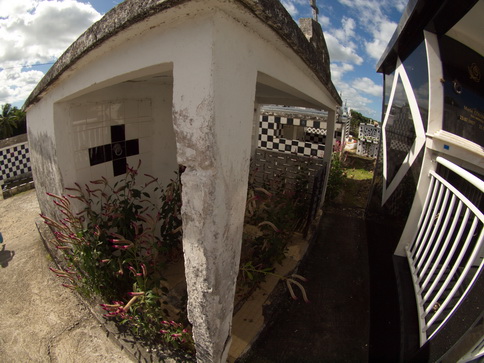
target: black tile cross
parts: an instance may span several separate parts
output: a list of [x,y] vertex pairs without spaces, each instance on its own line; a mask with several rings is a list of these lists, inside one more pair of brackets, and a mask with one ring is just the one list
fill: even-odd
[[89,157],[91,166],[110,161],[112,160],[114,176],[122,175],[126,173],[126,157],[140,154],[139,153],[139,139],[126,140],[125,133],[125,125],[115,125],[111,127],[111,143],[105,145],[89,148]]

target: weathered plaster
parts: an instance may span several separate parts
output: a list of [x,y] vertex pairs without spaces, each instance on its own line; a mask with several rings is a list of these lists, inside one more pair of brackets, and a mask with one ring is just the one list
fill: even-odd
[[30,155],[33,178],[36,186],[36,192],[39,203],[42,206],[41,211],[43,214],[51,216],[55,215],[56,208],[52,202],[52,198],[47,195],[48,192],[59,195],[63,192],[61,171],[58,166],[55,144],[53,138],[45,132],[38,133],[29,132]]
[[[245,49],[245,40],[234,45],[229,44],[234,28],[227,27],[230,20],[218,13],[213,19],[206,48],[211,51],[200,54],[196,59],[187,56],[180,67],[174,66],[174,106],[173,117],[177,139],[178,161],[187,168],[182,176],[183,190],[183,208],[185,267],[189,297],[188,306],[189,318],[194,327],[198,361],[224,361],[228,354],[236,279],[238,270],[251,146],[252,124],[255,94],[256,71],[247,59],[250,55]],[[188,89],[183,86],[185,77],[193,85]]]
[[37,197],[39,201],[41,212],[47,215],[54,215],[55,208],[50,197],[46,193],[48,192],[58,194],[62,193],[63,189],[63,179],[58,161],[58,152],[56,138],[53,126],[53,107],[47,103],[35,105],[27,115],[27,130],[33,178],[35,183]]

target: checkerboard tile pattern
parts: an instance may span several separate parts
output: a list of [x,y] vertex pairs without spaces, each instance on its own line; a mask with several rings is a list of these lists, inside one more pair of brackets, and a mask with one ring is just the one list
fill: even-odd
[[264,120],[264,116],[259,124],[259,135],[261,136],[265,136],[266,139],[271,136],[277,138],[281,137],[282,135],[282,125],[279,123],[274,122],[274,120],[270,121],[266,120]]
[[280,125],[288,125],[301,126],[318,129],[321,129],[322,122],[317,120],[309,119],[295,118],[287,117],[283,117],[271,115],[261,115],[260,120],[262,122],[267,122],[271,124],[276,124],[281,129]]
[[[310,156],[320,158],[324,156],[325,145],[324,145],[326,130],[320,128],[322,122],[315,120],[308,120],[296,118],[289,118],[270,115],[261,115],[259,125],[259,134],[258,147],[262,149],[277,151],[290,154],[294,154],[302,156]],[[286,139],[282,137],[282,131],[283,125],[301,126],[306,127],[306,132],[305,141]]]
[[307,142],[321,144],[325,144],[326,139],[326,135],[322,135],[307,133],[305,137],[305,141]]
[[322,158],[324,153],[324,145],[307,142],[300,141],[296,140],[290,140],[282,138],[275,139],[274,137],[273,141],[267,141],[259,140],[258,147],[269,150],[272,150],[287,153],[300,155],[305,156],[312,156]]
[[17,176],[31,172],[30,158],[29,151],[28,142],[19,144],[13,145],[6,148],[0,150],[0,157],[1,167],[0,178],[0,182],[6,179],[12,178]]

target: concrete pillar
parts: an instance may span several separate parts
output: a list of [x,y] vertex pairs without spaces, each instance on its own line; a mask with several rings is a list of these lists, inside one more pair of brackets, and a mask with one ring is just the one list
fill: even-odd
[[231,327],[235,286],[239,266],[250,157],[256,81],[256,71],[250,67],[251,63],[241,46],[223,31],[211,33],[211,44],[174,64],[173,119],[176,137],[178,163],[187,167],[182,176],[183,220],[183,243],[188,294],[188,318],[192,322],[198,362],[222,362],[226,360],[231,339]]

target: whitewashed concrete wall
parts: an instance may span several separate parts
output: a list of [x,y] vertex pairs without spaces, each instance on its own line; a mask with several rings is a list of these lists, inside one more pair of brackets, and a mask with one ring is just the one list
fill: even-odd
[[53,98],[49,93],[45,98],[44,102],[38,103],[32,106],[27,114],[28,135],[30,147],[31,166],[36,187],[35,189],[42,213],[51,216],[55,215],[55,209],[51,199],[46,193],[62,194],[64,192],[63,177],[58,161],[59,150],[59,144],[62,151],[62,145],[68,145],[68,133],[66,128],[60,138],[55,138],[54,121],[54,111]]
[[[68,108],[69,133],[71,148],[66,152],[72,152],[74,161],[74,170],[71,180],[64,179],[65,184],[77,182],[82,185],[90,181],[104,177],[113,183],[117,179],[113,172],[113,161],[107,161],[91,166],[89,153],[89,149],[98,146],[112,144],[112,134],[111,126],[124,125],[125,135],[125,140],[138,140],[139,149],[137,154],[126,158],[128,165],[137,166],[140,159],[142,164],[137,180],[141,183],[147,182],[143,174],[156,175],[165,184],[176,175],[173,173],[179,169],[176,159],[176,146],[171,114],[172,98],[172,85],[157,85],[151,84],[135,85],[123,83],[79,97],[62,106]],[[153,97],[157,94],[162,97]]]

